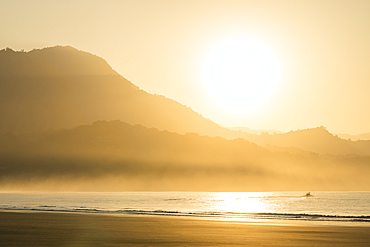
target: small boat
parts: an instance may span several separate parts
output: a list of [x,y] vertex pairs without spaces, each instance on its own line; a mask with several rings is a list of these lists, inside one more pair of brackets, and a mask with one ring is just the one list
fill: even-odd
[[309,197],[312,196],[310,192],[307,192],[305,196],[305,197]]

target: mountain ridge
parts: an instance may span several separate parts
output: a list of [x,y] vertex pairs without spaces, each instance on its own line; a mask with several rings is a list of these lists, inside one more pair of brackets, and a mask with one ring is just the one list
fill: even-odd
[[70,46],[57,46],[40,49],[34,49],[28,52],[20,51],[15,51],[9,48],[0,50],[0,76],[6,76],[63,76],[104,75],[118,75],[104,59],[96,55],[76,49]]
[[304,153],[293,154],[285,152],[274,152],[243,139],[228,140],[218,137],[201,136],[195,133],[181,134],[145,127],[141,125],[132,125],[116,120],[114,121],[97,121],[90,125],[79,126],[75,128],[49,132],[13,135],[9,134],[0,135],[0,188],[12,190],[19,188],[41,191],[69,190],[104,191],[151,190],[182,191],[186,190],[199,191],[259,191],[286,190],[294,186],[294,190],[356,190],[370,188],[367,175],[370,170],[368,164],[370,156],[339,156]]
[[218,136],[229,139],[243,138],[260,146],[278,147],[287,148],[293,147],[314,153],[339,155],[344,154],[351,154],[370,155],[370,141],[354,141],[344,140],[331,134],[323,127],[279,133],[273,135],[266,133],[256,134],[224,128],[204,117],[190,108],[164,96],[147,93],[113,70],[103,58],[68,46],[56,46],[24,52],[17,52],[10,49],[4,49],[0,51],[0,120],[0,133],[11,132],[15,134],[31,132],[40,132],[87,125],[99,120],[105,120],[110,121],[118,119],[129,124],[141,124],[149,128],[155,128],[183,134],[192,132],[213,137]]
[[[148,127],[154,127],[182,133],[191,132],[197,132],[205,135],[225,131],[222,127],[200,115],[188,107],[166,97],[150,94],[140,89],[136,86],[113,70],[105,60],[95,55],[69,47],[56,46],[27,52],[16,52],[10,49],[4,49],[0,51],[0,68],[0,97],[4,103],[0,108],[0,133],[12,132],[19,133],[33,131],[40,131],[72,127],[84,124],[89,124],[98,120],[113,120],[118,119],[133,124],[142,124]],[[49,62],[54,59],[59,62]],[[100,66],[104,68],[95,69]]]
[[343,139],[331,133],[323,126],[313,128],[305,129],[283,133],[273,134],[264,133],[258,136],[254,135],[249,136],[248,140],[262,146],[270,145],[282,147],[296,147],[308,151],[316,153],[324,154],[345,155],[349,154],[370,155],[370,141],[366,140],[362,141],[352,141]]

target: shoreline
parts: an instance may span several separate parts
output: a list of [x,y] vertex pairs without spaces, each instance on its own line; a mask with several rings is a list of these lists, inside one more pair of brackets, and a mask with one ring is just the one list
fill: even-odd
[[243,222],[212,220],[204,220],[193,218],[138,215],[103,215],[45,212],[8,212],[0,211],[0,238],[3,246],[120,246],[221,246],[229,245],[240,246],[314,246],[367,246],[370,241],[370,227],[354,226],[332,226],[308,224],[261,224],[257,222]]
[[187,219],[192,220],[211,221],[229,223],[240,224],[263,225],[279,225],[302,226],[319,226],[342,227],[370,227],[370,222],[361,222],[339,221],[316,221],[296,219],[296,220],[289,219],[285,220],[279,219],[261,219],[239,218],[226,218],[215,216],[172,215],[160,214],[133,214],[103,213],[97,212],[97,213],[65,211],[31,210],[24,209],[18,210],[14,210],[0,209],[0,213],[20,213],[51,214],[74,215],[100,216],[105,217],[161,217],[173,219]]

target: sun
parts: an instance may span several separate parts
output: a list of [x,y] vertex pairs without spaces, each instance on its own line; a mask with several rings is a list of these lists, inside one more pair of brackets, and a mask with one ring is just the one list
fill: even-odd
[[242,114],[258,110],[270,100],[277,90],[280,79],[280,68],[279,63],[275,55],[266,45],[259,41],[243,37],[239,37],[222,41],[210,49],[205,58],[202,67],[202,81],[206,92],[214,103],[220,108],[229,113]]

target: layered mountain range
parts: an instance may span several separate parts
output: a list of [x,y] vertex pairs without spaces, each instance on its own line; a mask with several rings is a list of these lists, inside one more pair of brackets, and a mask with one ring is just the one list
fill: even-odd
[[0,188],[11,190],[29,188],[43,191],[46,187],[52,190],[239,190],[288,190],[292,188],[306,190],[349,190],[370,189],[370,184],[366,178],[370,170],[370,141],[354,141],[343,139],[330,133],[323,127],[274,134],[264,133],[258,134],[224,128],[211,121],[184,105],[163,96],[150,94],[139,88],[112,69],[106,61],[99,57],[70,47],[57,46],[28,52],[17,52],[8,48],[0,51]]
[[84,125],[69,129],[39,133],[31,133],[15,135],[10,133],[0,136],[0,188],[7,190],[58,190],[97,191],[148,190],[203,191],[231,191],[308,190],[359,190],[370,189],[368,180],[370,157],[355,155],[323,155],[304,151],[298,152],[283,150],[272,151],[241,138],[230,140],[218,137],[201,136],[195,133],[181,134],[149,128],[139,125],[132,125],[116,120],[114,121],[97,121],[90,125]]

